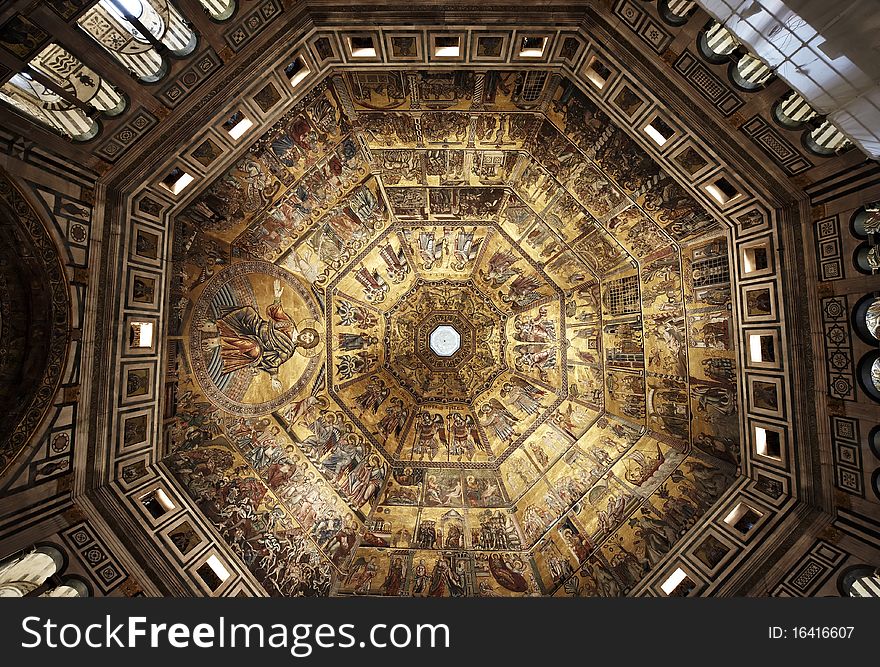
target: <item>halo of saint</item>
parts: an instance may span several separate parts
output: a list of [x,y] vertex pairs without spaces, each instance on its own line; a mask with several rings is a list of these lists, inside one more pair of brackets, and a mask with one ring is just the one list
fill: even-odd
[[206,396],[212,403],[231,413],[243,416],[264,414],[281,407],[305,387],[317,369],[324,346],[323,326],[320,312],[307,287],[294,276],[276,265],[261,261],[248,261],[234,264],[215,275],[208,283],[194,306],[188,329],[190,355],[194,374]]

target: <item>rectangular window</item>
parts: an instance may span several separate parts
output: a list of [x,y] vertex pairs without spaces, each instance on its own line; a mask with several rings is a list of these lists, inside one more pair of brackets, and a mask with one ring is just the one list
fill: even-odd
[[742,195],[726,177],[722,176],[716,179],[712,182],[704,186],[705,191],[722,206],[726,205]]
[[253,122],[239,109],[229,117],[223,124],[223,128],[233,140],[238,140],[242,136],[253,126]]
[[434,38],[434,49],[433,53],[435,57],[442,58],[456,58],[460,56],[460,38],[456,36],[448,37],[438,36]]
[[769,268],[769,262],[768,249],[766,245],[748,247],[743,250],[743,268],[745,273],[752,273],[765,270]]
[[300,83],[310,74],[310,69],[305,64],[301,58],[298,58],[286,66],[284,72],[290,82],[292,87],[296,87]]
[[586,75],[587,79],[595,86],[599,89],[603,89],[612,73],[608,67],[595,56],[593,56],[590,61],[587,68]]
[[349,38],[349,45],[351,56],[355,58],[376,58],[377,52],[372,37],[357,37],[353,36]]
[[520,58],[540,58],[543,56],[547,41],[547,37],[523,37],[519,54]]
[[779,432],[755,426],[755,443],[756,451],[759,455],[779,460],[781,460],[781,450],[780,437]]
[[153,328],[154,326],[152,322],[136,322],[131,322],[130,329],[130,339],[129,343],[131,348],[151,348],[153,344]]
[[211,591],[215,591],[231,576],[228,570],[216,555],[212,554],[196,571],[201,578]]
[[750,360],[755,363],[776,362],[774,338],[771,334],[749,334],[749,344]]
[[671,574],[661,586],[661,590],[668,596],[675,597],[686,597],[695,587],[695,583],[690,579],[685,571],[679,567]]
[[744,535],[751,531],[762,516],[761,513],[741,501],[724,519],[724,523],[732,527]]
[[171,511],[175,509],[175,506],[163,489],[157,488],[140,498],[141,502],[151,516],[156,520]]
[[649,124],[644,127],[644,131],[660,146],[664,145],[675,135],[675,130],[671,127],[660,117],[656,116]]
[[194,181],[194,177],[179,167],[175,167],[160,181],[161,185],[171,192],[173,195],[177,195],[187,187]]

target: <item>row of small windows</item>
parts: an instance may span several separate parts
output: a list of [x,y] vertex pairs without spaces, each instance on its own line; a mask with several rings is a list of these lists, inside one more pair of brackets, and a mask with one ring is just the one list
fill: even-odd
[[[699,35],[698,48],[703,57],[715,64],[730,62],[729,77],[738,88],[749,92],[764,89],[772,80],[775,74],[769,65],[746,49],[736,38],[732,32],[716,21],[711,21]],[[820,156],[830,156],[840,153],[853,145],[849,138],[832,123],[815,111],[805,99],[793,90],[774,106],[773,113],[776,120],[787,129],[804,130],[802,140],[805,147],[811,152]]]
[[[98,116],[116,117],[126,109],[127,101],[121,92],[58,43],[51,43],[0,87],[0,99],[13,108],[64,136],[76,141],[89,141],[101,131]],[[154,83],[168,72],[169,58],[182,58],[192,54],[198,43],[197,36],[181,13],[167,0],[100,0],[77,21],[78,26],[142,83]],[[230,18],[236,10],[236,0],[199,0],[207,14],[217,22]]]
[[[176,196],[193,183],[196,178],[179,166],[174,166],[159,179],[158,183],[172,194]],[[239,141],[254,125],[253,121],[239,108],[228,116],[221,126],[233,141]],[[300,55],[293,60],[283,70],[292,88],[296,88],[310,75],[311,71]],[[132,322],[131,348],[151,348],[152,334],[152,324]]]
[[[880,568],[864,565],[854,565],[843,570],[836,581],[841,596],[863,598],[880,598]],[[695,591],[698,585],[686,570],[681,567],[676,567],[661,584],[660,588],[665,595],[671,597],[687,597]],[[763,515],[741,502],[723,521],[743,534],[753,530]]]
[[712,21],[700,34],[698,40],[698,47],[702,55],[711,62],[718,64],[730,62],[730,77],[737,86],[748,91],[760,90],[772,79],[773,71],[768,65],[745,49],[730,31],[718,22]]
[[[730,529],[744,537],[750,534],[761,525],[764,514],[745,502],[737,502],[725,516],[722,521]],[[681,567],[676,567],[659,586],[663,594],[669,597],[686,597],[692,594],[697,589],[698,585],[688,572]]]

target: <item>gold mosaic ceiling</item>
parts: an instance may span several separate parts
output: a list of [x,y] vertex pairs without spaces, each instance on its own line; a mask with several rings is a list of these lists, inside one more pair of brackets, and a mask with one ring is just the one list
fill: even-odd
[[[544,72],[360,73],[320,85],[194,200],[178,219],[175,242],[177,320],[169,333],[177,351],[181,381],[167,464],[270,595],[619,595],[627,593],[730,484],[738,458],[736,362],[731,340],[729,259],[725,229],[578,88]],[[459,333],[459,348],[445,357],[431,349],[431,334],[441,325]]]

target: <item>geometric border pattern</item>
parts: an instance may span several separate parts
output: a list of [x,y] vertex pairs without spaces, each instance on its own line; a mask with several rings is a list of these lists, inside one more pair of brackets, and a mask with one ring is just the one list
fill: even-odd
[[814,594],[833,574],[836,569],[846,559],[846,552],[821,539],[815,542],[807,554],[790,569],[772,595],[774,597],[808,597]]
[[622,19],[625,24],[653,50],[658,54],[662,54],[673,40],[673,36],[656,21],[642,10],[631,0],[621,0],[613,7],[614,14]]
[[842,256],[842,242],[839,217],[835,215],[819,220],[815,223],[816,233],[816,249],[820,280],[825,281],[841,280],[844,276]]
[[165,105],[170,108],[175,108],[186,96],[190,92],[203,82],[211,73],[220,67],[222,63],[217,55],[212,49],[207,49],[195,63],[181,73],[170,83],[163,88],[158,96]]
[[689,51],[684,51],[674,64],[674,69],[684,76],[688,83],[715,106],[723,115],[729,117],[745,104],[728,86],[712,72]]
[[847,493],[864,497],[862,460],[859,439],[859,419],[840,417],[831,417],[831,433],[835,473],[835,487]]
[[108,140],[95,150],[97,155],[112,162],[118,159],[125,150],[150,129],[159,122],[158,118],[141,107],[136,111],[125,125]]
[[62,537],[81,558],[82,563],[86,565],[104,594],[108,593],[119,586],[126,579],[128,575],[104,545],[100,543],[93,530],[84,520],[62,532]]
[[227,34],[226,41],[234,51],[238,51],[242,48],[269,22],[281,14],[282,9],[278,0],[269,0],[245,17],[236,28]]
[[822,299],[821,303],[828,391],[830,396],[846,400],[855,400],[855,377],[851,339],[848,320],[849,310],[846,296],[836,296]]
[[790,175],[796,175],[815,166],[810,162],[778,132],[766,121],[757,114],[743,124],[740,129],[749,137]]

